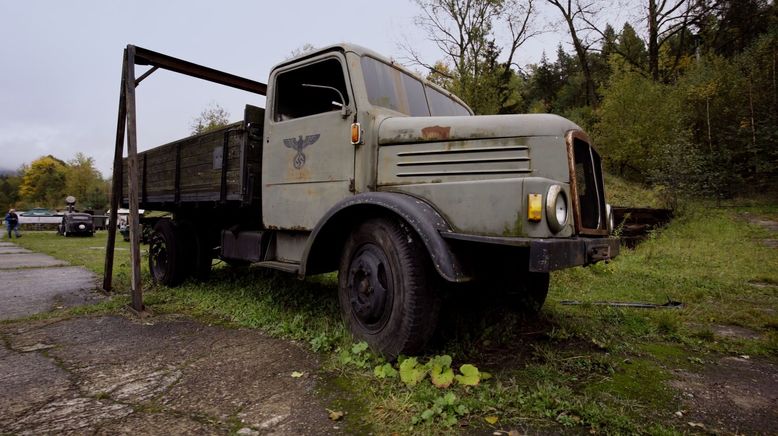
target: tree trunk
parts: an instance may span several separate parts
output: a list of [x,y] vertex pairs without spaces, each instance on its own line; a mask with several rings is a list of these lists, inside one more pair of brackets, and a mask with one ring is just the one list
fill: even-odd
[[648,15],[647,19],[648,23],[648,45],[649,71],[652,78],[655,82],[659,80],[659,43],[658,39],[659,35],[658,22],[658,13],[656,0],[649,0],[648,5]]
[[562,14],[569,28],[570,34],[584,77],[586,92],[586,105],[590,106],[594,105],[596,101],[594,81],[593,80],[586,50],[578,36],[575,26],[573,9],[571,1],[567,1],[567,8],[561,4],[560,0],[546,0],[551,4],[558,8]]

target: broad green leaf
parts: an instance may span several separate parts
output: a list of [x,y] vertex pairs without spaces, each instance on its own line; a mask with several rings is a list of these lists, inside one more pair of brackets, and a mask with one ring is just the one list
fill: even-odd
[[452,360],[451,356],[447,355],[439,355],[431,358],[429,362],[429,366],[439,366],[445,369],[446,368],[451,366]]
[[421,415],[422,419],[427,420],[428,420],[433,417],[434,413],[434,411],[430,409],[426,409]]
[[384,363],[386,364],[376,366],[374,370],[374,375],[378,378],[393,378],[397,377],[398,373],[396,369],[389,363]]
[[366,350],[367,350],[368,346],[367,342],[362,341],[361,342],[354,344],[351,349],[352,353],[357,355],[360,354]]
[[455,377],[458,383],[464,385],[469,386],[473,386],[478,385],[480,379],[480,375],[478,369],[474,366],[470,364],[465,364],[460,367],[460,371],[463,375],[456,375]]
[[418,365],[416,358],[409,358],[400,363],[400,378],[407,386],[413,386],[417,384],[423,379],[426,374],[425,368]]
[[498,422],[499,418],[496,416],[487,416],[484,418],[486,422],[492,425],[496,424]]
[[450,368],[441,371],[442,368],[436,367],[431,370],[430,374],[432,383],[437,387],[442,389],[449,387],[452,383],[454,379],[454,371]]
[[339,354],[339,362],[344,365],[350,363],[352,360],[351,354],[346,350],[341,350]]

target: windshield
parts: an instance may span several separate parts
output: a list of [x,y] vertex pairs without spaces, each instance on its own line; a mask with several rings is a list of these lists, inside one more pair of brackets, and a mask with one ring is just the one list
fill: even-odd
[[361,62],[369,101],[373,105],[388,108],[412,116],[446,116],[451,115],[464,116],[471,115],[466,107],[438,91],[428,86],[424,86],[422,82],[398,69],[388,65],[371,57],[363,56]]

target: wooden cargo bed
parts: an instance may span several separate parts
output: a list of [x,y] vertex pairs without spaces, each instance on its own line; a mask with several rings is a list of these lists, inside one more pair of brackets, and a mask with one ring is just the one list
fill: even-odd
[[[246,105],[244,120],[213,131],[175,141],[138,154],[140,208],[152,210],[174,211],[181,207],[195,207],[218,204],[222,207],[260,207],[260,190],[264,109]],[[123,163],[123,181],[122,194],[123,204],[128,204],[127,158]]]

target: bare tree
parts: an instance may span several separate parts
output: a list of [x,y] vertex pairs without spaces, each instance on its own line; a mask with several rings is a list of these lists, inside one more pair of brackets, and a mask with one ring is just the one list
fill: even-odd
[[[676,35],[680,35],[681,45],[689,27],[698,24],[714,6],[716,2],[700,0],[646,0],[645,6],[648,35],[647,40],[649,73],[656,82],[660,79],[659,56],[662,46]],[[677,56],[673,67],[677,66],[679,56]]]
[[586,105],[593,105],[596,101],[594,80],[592,74],[588,53],[593,42],[584,40],[581,33],[587,30],[591,29],[594,18],[599,11],[598,6],[598,0],[592,0],[584,2],[580,0],[546,0],[546,2],[555,7],[561,14],[568,29],[584,78],[586,90]]
[[[408,53],[410,62],[423,68],[458,85],[459,91],[464,93],[463,98],[477,98],[477,86],[487,69],[491,68],[493,63],[485,61],[489,58],[492,62],[502,50],[497,33],[503,30],[510,34],[510,39],[505,42],[507,56],[501,76],[502,81],[509,81],[511,73],[510,68],[520,47],[530,38],[538,34],[537,30],[532,27],[532,18],[535,14],[534,0],[415,0],[422,13],[416,18],[415,23],[424,30],[428,39],[433,42],[444,55],[444,63],[432,62],[422,59],[417,50],[408,43],[402,44],[403,49]],[[499,102],[504,103],[508,98],[502,95]],[[445,68],[445,64],[450,64],[452,68]]]
[[[671,74],[679,64],[688,29],[700,23],[717,2],[713,0],[640,0],[641,17],[638,21],[645,21],[645,28],[646,32],[643,37],[648,53],[647,72],[646,66],[622,52],[616,47],[611,48],[633,66],[637,68],[655,81],[659,81],[661,77],[659,62],[662,47],[675,36],[679,35],[678,51],[670,69]],[[592,20],[590,15],[581,12],[580,17],[586,24],[586,29],[593,31],[605,38],[604,31]],[[546,0],[552,3],[559,3],[559,0]]]
[[[487,41],[487,36],[491,33],[493,20],[498,16],[500,10],[497,3],[489,0],[414,0],[421,9],[422,14],[415,19],[415,24],[424,30],[428,39],[434,43],[452,65],[456,74],[460,76],[473,75],[472,69],[477,68],[472,61],[474,54],[484,53]],[[415,49],[407,43],[403,43],[403,47],[409,55],[412,62],[425,68],[447,77],[452,78],[448,73],[436,69],[434,65],[424,61]]]

